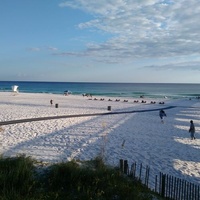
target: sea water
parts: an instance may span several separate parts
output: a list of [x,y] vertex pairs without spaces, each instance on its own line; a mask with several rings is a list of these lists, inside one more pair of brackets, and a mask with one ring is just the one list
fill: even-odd
[[121,97],[138,97],[142,96],[152,98],[159,98],[163,97],[174,98],[195,98],[200,96],[200,84],[177,84],[155,83],[102,83],[80,82],[41,82],[19,81],[0,81],[0,92],[7,91],[5,92],[12,91],[12,85],[18,85],[19,92],[32,93],[46,93],[63,94],[67,90],[71,91],[75,95],[80,95],[86,93],[91,94],[94,96],[98,96]]

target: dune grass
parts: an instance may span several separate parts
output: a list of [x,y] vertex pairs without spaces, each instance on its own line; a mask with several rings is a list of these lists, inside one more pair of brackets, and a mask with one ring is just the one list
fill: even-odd
[[0,199],[3,200],[45,200],[58,200],[62,199],[81,200],[132,200],[148,200],[155,199],[155,195],[140,183],[125,176],[117,169],[106,166],[100,158],[85,162],[78,162],[74,161],[56,164],[46,167],[38,167],[35,161],[28,157],[22,156],[12,158],[0,158]]

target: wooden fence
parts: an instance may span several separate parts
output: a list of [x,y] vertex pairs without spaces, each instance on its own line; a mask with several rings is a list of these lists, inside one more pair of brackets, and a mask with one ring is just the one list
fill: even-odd
[[[151,178],[155,180],[150,180],[150,170],[149,166],[144,166],[141,164],[138,165],[135,161],[129,168],[128,161],[126,160],[122,160],[121,158],[120,163],[120,169],[122,172],[130,177],[140,181],[140,182],[153,191],[161,195],[161,196],[171,200],[200,200],[200,185],[194,184],[182,179],[177,178],[166,174],[160,173],[154,177],[152,175]],[[154,183],[154,185],[151,184]]]

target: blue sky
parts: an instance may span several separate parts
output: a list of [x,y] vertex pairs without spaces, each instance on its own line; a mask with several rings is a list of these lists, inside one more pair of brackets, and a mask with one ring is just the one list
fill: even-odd
[[127,82],[150,83],[200,83],[200,4],[198,0],[105,0],[98,1],[88,0],[0,0],[0,22],[1,26],[0,37],[0,80],[39,81],[106,82]]

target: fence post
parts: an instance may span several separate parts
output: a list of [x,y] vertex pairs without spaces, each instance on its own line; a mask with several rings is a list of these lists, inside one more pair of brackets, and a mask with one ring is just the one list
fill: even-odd
[[176,199],[176,188],[177,178],[175,176],[174,180],[174,184],[173,193],[173,199]]
[[149,168],[150,167],[146,166],[146,170],[145,179],[145,185],[148,187],[149,173]]
[[132,164],[131,167],[131,176],[134,178],[136,178],[136,162]]
[[123,159],[120,159],[120,171],[123,172],[124,172],[123,169],[124,171],[124,167],[123,163],[124,165]]
[[178,185],[179,190],[178,195],[178,199],[181,199],[181,195],[182,187],[182,182],[180,178],[179,181],[179,187]]
[[126,160],[124,160],[124,172],[127,176],[128,174],[128,161]]
[[183,189],[184,193],[184,198],[187,199],[186,196],[187,198],[187,185],[185,179],[184,181],[184,191]]
[[139,179],[141,182],[142,170],[142,162],[140,165],[140,170]]
[[170,193],[170,198],[174,199],[173,198],[174,188],[174,178],[175,177],[171,176],[170,189],[171,190]]
[[157,176],[156,174],[155,181],[155,192],[159,192],[157,190]]
[[168,197],[169,185],[169,177],[170,176],[166,175],[166,183],[165,196]]
[[164,197],[165,197],[165,182],[166,176],[167,175],[163,174],[162,174],[161,178],[162,176],[161,187],[161,196]]

